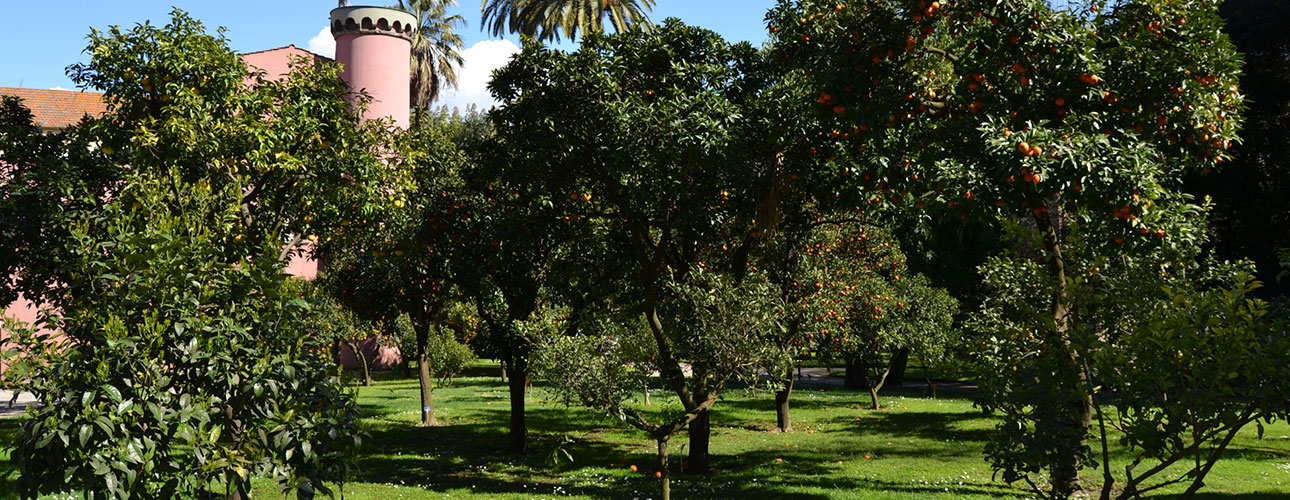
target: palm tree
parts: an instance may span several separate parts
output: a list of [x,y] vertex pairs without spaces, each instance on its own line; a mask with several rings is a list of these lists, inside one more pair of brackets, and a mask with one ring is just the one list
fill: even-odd
[[651,25],[648,14],[654,5],[654,0],[483,0],[481,7],[483,21],[482,26],[487,28],[493,36],[499,36],[506,32],[518,33],[533,37],[540,41],[554,40],[559,41],[562,35],[570,39],[575,38],[579,32],[604,31],[604,19],[608,17],[616,32],[622,32],[636,26],[648,31]]
[[398,8],[411,14],[418,19],[418,26],[413,36],[411,58],[411,102],[414,107],[426,109],[438,98],[443,88],[456,88],[458,81],[457,70],[463,63],[461,52],[463,41],[456,32],[458,26],[465,26],[466,20],[460,15],[446,16],[447,7],[456,5],[457,0],[399,0]]

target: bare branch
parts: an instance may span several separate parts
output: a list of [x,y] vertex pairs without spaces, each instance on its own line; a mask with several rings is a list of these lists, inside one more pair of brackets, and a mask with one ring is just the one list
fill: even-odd
[[924,52],[935,54],[939,55],[951,61],[952,62],[957,63],[961,60],[959,57],[939,48],[927,46],[925,46],[920,49]]

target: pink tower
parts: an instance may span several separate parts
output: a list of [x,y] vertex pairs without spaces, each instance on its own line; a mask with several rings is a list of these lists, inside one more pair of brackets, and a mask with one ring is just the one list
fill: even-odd
[[337,8],[331,11],[331,31],[336,41],[335,59],[345,67],[342,76],[354,92],[366,92],[372,99],[363,118],[391,118],[397,126],[405,128],[409,125],[410,99],[410,59],[411,43],[418,21],[413,15],[399,10],[384,7],[355,6]]

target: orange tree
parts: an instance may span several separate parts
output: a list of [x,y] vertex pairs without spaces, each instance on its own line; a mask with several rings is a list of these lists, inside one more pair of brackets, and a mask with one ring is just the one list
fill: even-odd
[[42,135],[19,105],[5,99],[0,164],[6,165],[0,195],[5,276],[17,269],[17,285],[0,291],[6,304],[15,290],[62,312],[42,318],[42,326],[61,331],[67,347],[40,377],[41,416],[27,422],[13,454],[24,475],[23,495],[79,487],[99,497],[144,498],[204,495],[212,479],[226,484],[234,498],[249,494],[251,474],[269,475],[307,495],[345,477],[348,448],[357,443],[354,407],[301,321],[310,311],[280,271],[298,242],[351,214],[382,210],[381,190],[399,185],[374,152],[378,125],[361,123],[336,65],[300,64],[281,80],[270,81],[250,72],[224,38],[177,10],[165,26],[142,25],[91,32],[87,52],[91,59],[68,70],[78,85],[103,90],[108,112],[56,134]]
[[369,362],[359,343],[381,332],[377,324],[359,318],[350,310],[325,293],[317,286],[308,284],[303,287],[302,297],[312,301],[313,313],[308,319],[308,325],[320,342],[325,343],[338,362],[342,344],[349,348],[360,365],[363,386],[371,386],[371,378]]
[[[777,288],[786,306],[780,316],[782,335],[771,336],[772,355],[767,357],[766,370],[775,389],[777,428],[783,431],[791,430],[790,399],[793,384],[792,369],[802,355],[848,360],[849,370],[865,369],[860,356],[873,354],[868,365],[880,370],[871,379],[856,374],[860,383],[875,382],[869,387],[875,399],[889,365],[880,362],[887,348],[902,349],[910,346],[909,340],[943,340],[945,335],[916,335],[898,339],[889,334],[897,331],[888,327],[902,324],[891,315],[905,308],[905,301],[893,292],[901,280],[911,283],[896,241],[885,231],[870,223],[864,210],[856,209],[853,218],[844,213],[825,216],[813,212],[812,205],[800,215],[810,214],[811,220],[792,221],[791,211],[772,241],[758,251],[757,262]],[[939,325],[928,323],[933,329]]]
[[[467,115],[461,124],[474,124],[473,132],[459,141],[474,159],[463,173],[465,191],[473,197],[470,222],[460,230],[462,251],[452,263],[455,281],[474,305],[481,322],[480,334],[473,345],[483,355],[501,360],[508,385],[510,405],[509,445],[512,452],[523,452],[527,450],[526,389],[530,377],[529,358],[534,345],[516,329],[517,323],[531,319],[541,305],[566,296],[603,295],[604,285],[597,285],[598,270],[611,269],[613,265],[586,265],[581,274],[562,272],[559,267],[571,258],[581,258],[582,252],[571,253],[567,248],[586,227],[574,221],[581,216],[567,209],[580,206],[582,199],[563,198],[552,200],[541,186],[507,174],[517,165],[528,161],[525,151],[510,147],[506,136],[491,134],[490,123],[481,115]],[[599,255],[592,251],[585,256]]]
[[1052,364],[1040,392],[1017,392],[1007,374],[984,383],[983,407],[1005,415],[1000,429],[1008,444],[989,447],[990,460],[1011,482],[1046,467],[1052,476],[1052,494],[1063,497],[1077,489],[1078,470],[1089,457],[1086,441],[1093,412],[1089,385],[1071,328],[1067,244],[1076,233],[1095,244],[1096,253],[1135,254],[1160,245],[1186,244],[1175,237],[1198,230],[1195,218],[1181,215],[1186,204],[1178,189],[1179,178],[1188,171],[1208,171],[1223,162],[1238,127],[1242,99],[1235,86],[1240,61],[1223,33],[1213,0],[1095,2],[1056,10],[1042,0],[994,1],[879,0],[853,3],[783,0],[768,16],[775,62],[813,82],[805,98],[814,101],[825,125],[802,139],[827,160],[819,175],[865,193],[873,203],[939,204],[965,217],[984,217],[1035,235],[1018,249],[1048,263],[1042,278],[1055,284],[1045,299],[1047,315],[1027,318],[1038,333],[1041,358]]
[[[692,276],[700,269],[736,289],[753,267],[747,256],[761,240],[756,210],[775,167],[774,155],[743,142],[748,125],[747,104],[761,86],[755,72],[761,57],[750,45],[729,45],[713,33],[670,21],[651,33],[630,32],[614,36],[586,36],[579,51],[563,54],[532,43],[493,80],[492,89],[503,105],[493,115],[496,132],[517,161],[506,162],[504,175],[516,182],[526,182],[541,195],[540,203],[558,207],[594,241],[580,246],[605,255],[596,261],[620,263],[610,281],[618,285],[613,304],[641,318],[657,349],[655,364],[684,407],[684,413],[662,424],[636,419],[627,420],[663,442],[688,424],[691,444],[687,470],[697,474],[708,470],[708,412],[736,367],[753,362],[748,353],[713,348],[703,342],[709,332],[678,320],[692,308],[681,307]],[[719,360],[708,354],[733,355]]]
[[[874,410],[879,408],[878,393],[890,372],[896,352],[907,348],[927,357],[937,357],[951,337],[951,324],[958,305],[944,290],[932,288],[924,276],[910,273],[898,244],[886,231],[856,218],[838,217],[832,220],[820,219],[813,226],[809,239],[793,251],[798,255],[785,255],[782,248],[778,258],[791,264],[767,268],[773,279],[784,290],[787,326],[782,344],[793,352],[817,352],[821,357],[844,360],[848,367],[848,378],[869,390]],[[791,388],[791,366],[781,362],[774,374],[786,390]],[[777,394],[777,410],[782,430],[788,421],[787,394]]]
[[400,315],[407,314],[414,330],[421,401],[421,426],[437,426],[433,406],[433,379],[429,363],[432,331],[445,327],[450,320],[448,311],[467,299],[454,283],[450,262],[462,251],[463,231],[468,230],[472,215],[471,198],[464,193],[460,174],[468,158],[450,139],[445,129],[433,126],[419,126],[395,137],[392,148],[399,153],[388,168],[405,173],[409,182],[406,189],[392,193],[391,207],[378,225],[361,221],[341,228],[336,237],[322,242],[320,251],[332,265],[323,278],[331,294],[362,318],[391,325]]

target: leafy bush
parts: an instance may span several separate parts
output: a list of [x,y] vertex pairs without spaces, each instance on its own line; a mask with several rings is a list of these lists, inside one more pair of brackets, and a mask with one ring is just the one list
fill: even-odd
[[[284,489],[328,492],[321,482],[343,480],[349,469],[348,452],[360,443],[354,398],[343,392],[323,346],[304,326],[311,307],[282,273],[277,238],[265,238],[259,248],[241,245],[242,236],[224,231],[239,219],[236,191],[215,191],[205,182],[187,183],[176,174],[159,178],[135,176],[103,213],[72,228],[74,261],[68,262],[69,289],[77,291],[64,303],[63,316],[50,318],[46,325],[64,332],[60,354],[48,365],[36,365],[30,387],[43,405],[24,423],[12,457],[22,476],[18,485],[26,497],[80,487],[96,498],[168,498],[197,495],[214,485],[245,492],[251,475],[276,477]],[[250,254],[240,259],[227,258],[241,250]]]

